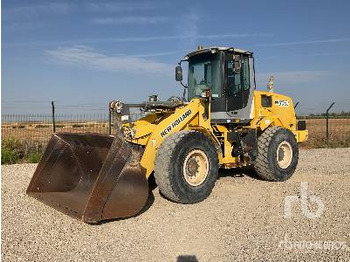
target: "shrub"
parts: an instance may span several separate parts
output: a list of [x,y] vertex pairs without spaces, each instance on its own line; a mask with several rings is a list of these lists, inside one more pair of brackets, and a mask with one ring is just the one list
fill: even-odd
[[19,156],[18,152],[4,148],[4,149],[1,150],[1,164],[15,164],[19,160]]
[[21,141],[18,139],[12,137],[7,139],[2,139],[1,146],[2,149],[14,150],[18,150],[19,149],[21,145]]
[[45,141],[27,140],[19,140],[14,138],[2,139],[1,150],[2,150],[1,157],[1,164],[11,164],[23,162],[35,163],[39,162],[44,150],[46,143]]
[[84,127],[84,124],[73,124],[72,127],[75,128],[80,128]]
[[41,159],[42,153],[40,152],[30,152],[28,155],[28,162],[31,163],[39,163],[40,159]]
[[50,126],[51,125],[47,125],[39,124],[34,127],[36,128],[49,128]]

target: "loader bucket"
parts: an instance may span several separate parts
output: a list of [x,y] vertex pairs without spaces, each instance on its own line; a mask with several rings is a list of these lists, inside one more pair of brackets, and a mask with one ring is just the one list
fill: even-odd
[[129,217],[138,214],[147,201],[149,192],[145,171],[139,163],[141,152],[122,138],[107,135],[95,134],[83,134],[61,133],[53,135],[27,189],[27,194],[56,209],[88,223],[93,223],[103,220]]

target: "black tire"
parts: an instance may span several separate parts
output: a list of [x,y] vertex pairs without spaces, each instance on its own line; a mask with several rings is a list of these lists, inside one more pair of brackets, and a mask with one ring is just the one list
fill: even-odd
[[[296,168],[298,162],[299,152],[298,145],[296,139],[294,135],[290,130],[280,127],[269,127],[261,134],[257,141],[257,157],[255,161],[254,166],[255,170],[260,178],[270,181],[284,181],[290,178],[293,174]],[[291,157],[288,157],[289,161],[283,162],[286,153],[285,149],[292,152]],[[285,163],[285,166],[284,166],[280,163]],[[281,164],[283,167],[282,169]]]
[[[161,193],[167,198],[173,201],[186,204],[195,203],[202,201],[209,196],[215,184],[218,175],[219,165],[217,151],[212,140],[200,132],[192,131],[180,131],[167,138],[161,145],[156,154],[154,172],[155,179]],[[205,154],[208,165],[206,163],[207,170],[206,175],[201,184],[197,186],[193,186],[185,179],[183,166],[186,159],[193,154],[194,150],[203,152]],[[198,164],[196,164],[196,171],[198,171]]]

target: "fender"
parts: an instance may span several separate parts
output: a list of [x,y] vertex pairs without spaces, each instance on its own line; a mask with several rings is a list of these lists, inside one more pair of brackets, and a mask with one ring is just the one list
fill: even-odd
[[203,114],[205,109],[204,105],[205,101],[202,99],[193,99],[189,104],[181,108],[176,109],[175,112],[168,117],[163,120],[157,125],[152,127],[154,128],[149,138],[147,143],[142,157],[140,162],[142,167],[146,169],[146,177],[148,178],[151,174],[153,172],[156,153],[158,149],[164,140],[172,134],[179,131],[184,130],[189,130],[196,129],[196,127],[203,127],[211,130],[210,117],[206,119],[203,118]]

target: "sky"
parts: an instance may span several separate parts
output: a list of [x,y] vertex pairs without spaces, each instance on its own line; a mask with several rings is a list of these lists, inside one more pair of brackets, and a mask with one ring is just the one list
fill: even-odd
[[164,100],[173,95],[181,96],[183,89],[174,79],[174,68],[184,55],[196,49],[198,45],[209,46],[230,46],[254,51],[257,88],[265,91],[270,75],[275,77],[275,92],[291,96],[294,102],[299,102],[297,114],[324,112],[334,100],[333,112],[350,111],[349,64],[350,54],[350,30],[349,1],[298,1],[260,1],[184,1],[113,1],[95,0],[77,1],[3,0],[1,13],[2,31],[1,102],[2,114],[15,113],[50,113],[50,101],[55,100],[56,112],[106,112],[109,100],[118,99],[127,102],[139,102],[147,100],[149,95],[156,94]]

